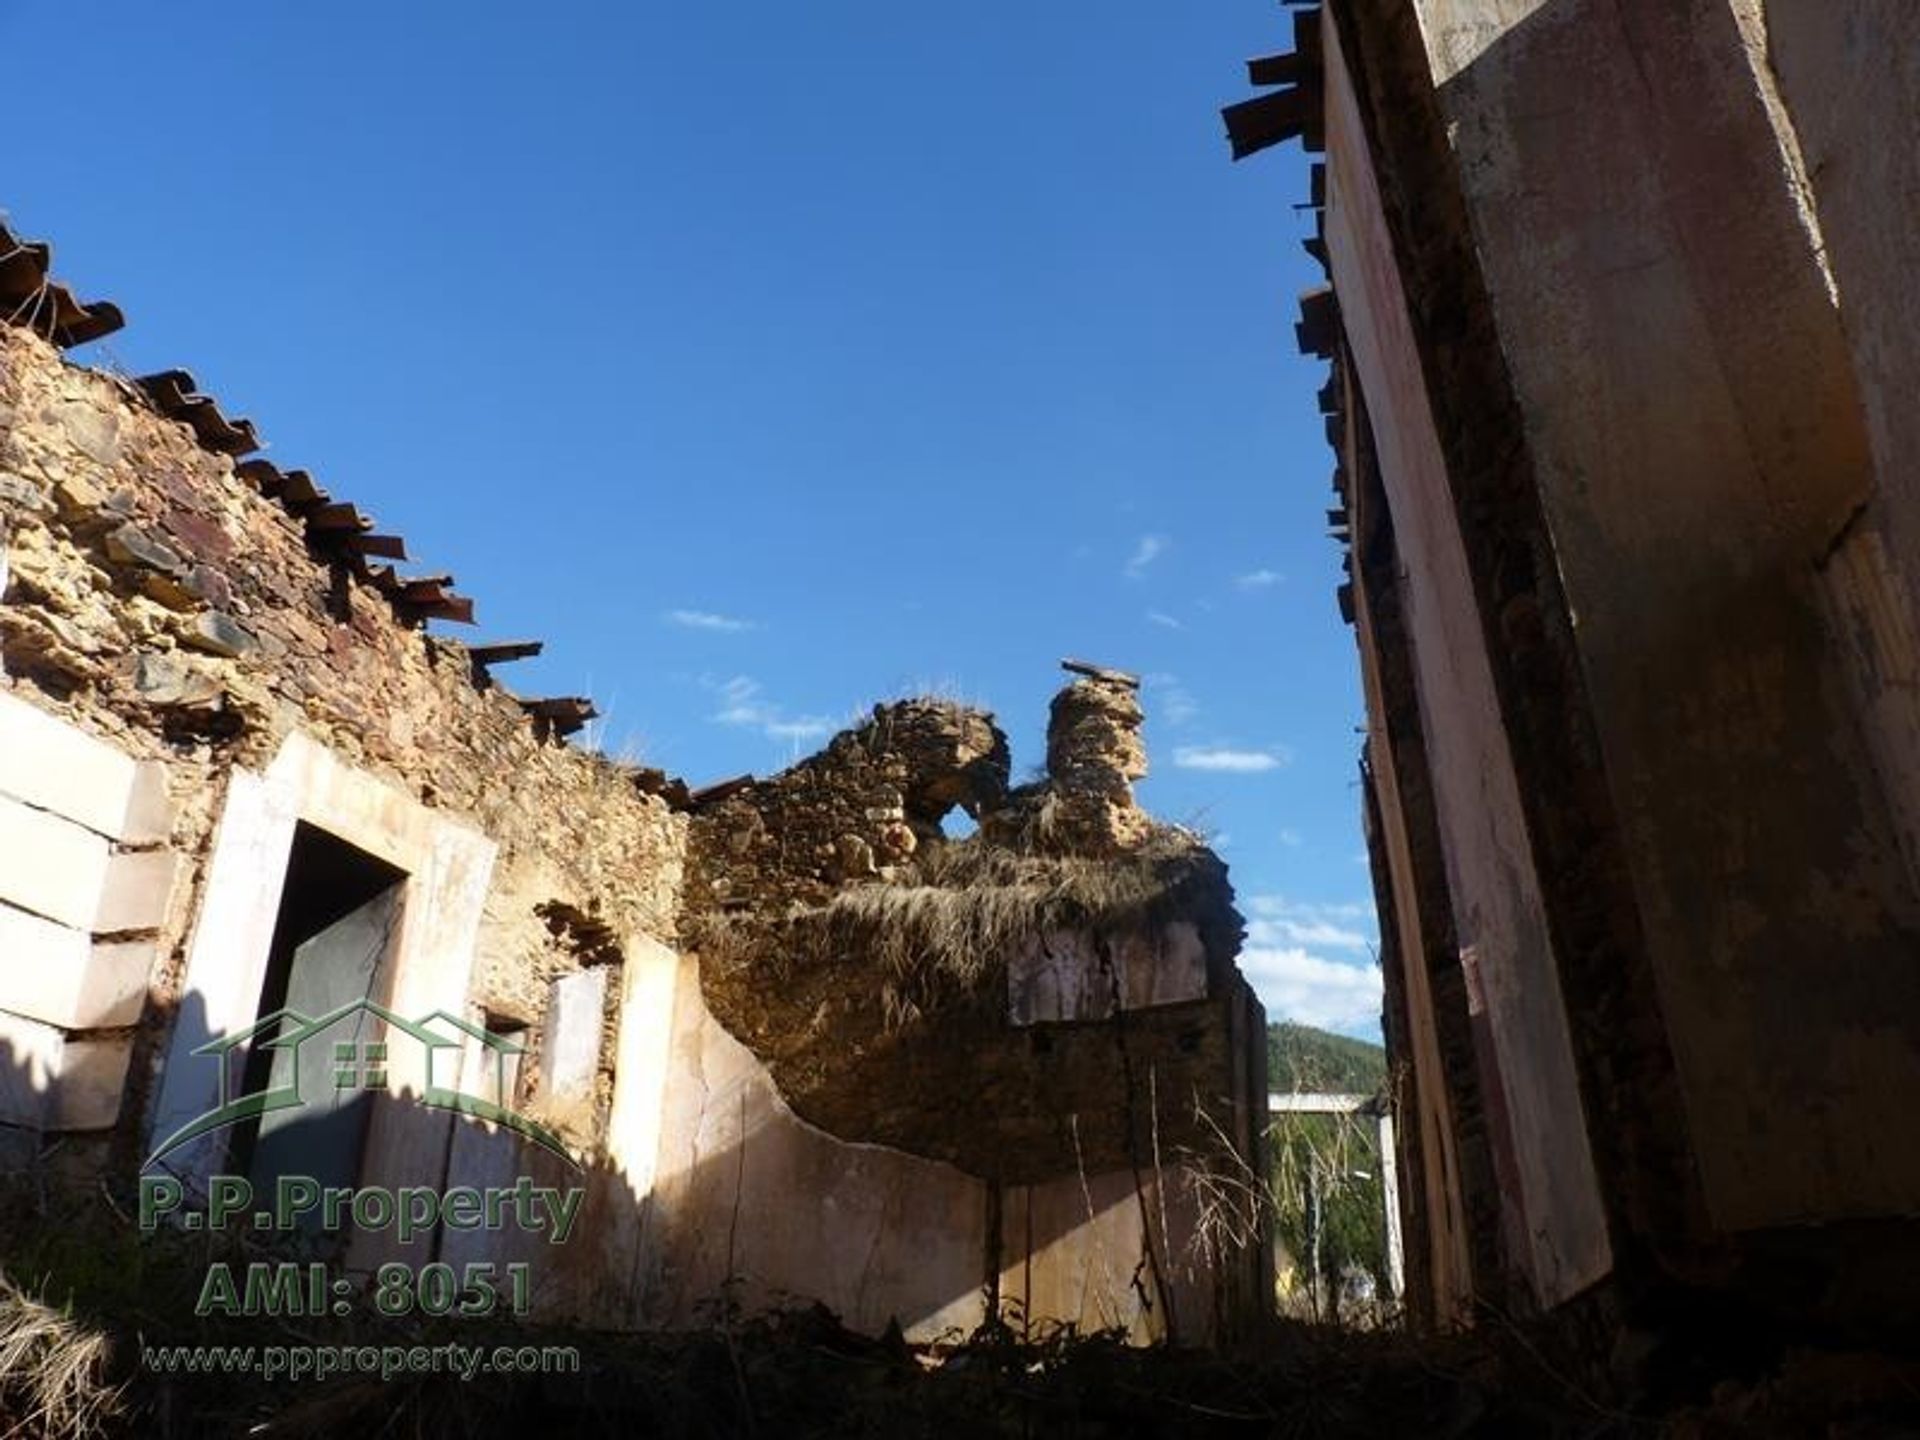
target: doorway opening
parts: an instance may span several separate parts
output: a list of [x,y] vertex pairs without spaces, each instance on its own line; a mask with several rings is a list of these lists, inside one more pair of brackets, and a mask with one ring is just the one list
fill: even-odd
[[300,1105],[268,1112],[235,1132],[232,1164],[250,1175],[256,1194],[268,1194],[283,1176],[307,1176],[324,1186],[356,1184],[374,1097],[386,1090],[387,1058],[385,1028],[358,1001],[385,1005],[392,992],[392,966],[408,877],[405,872],[312,825],[300,821],[295,832],[257,1012],[263,1020],[285,1012],[285,1020],[253,1045],[246,1056],[245,1094],[298,1086]]

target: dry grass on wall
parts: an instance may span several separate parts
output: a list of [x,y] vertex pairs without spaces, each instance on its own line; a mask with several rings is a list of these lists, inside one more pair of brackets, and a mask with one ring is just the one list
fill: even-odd
[[723,973],[748,963],[769,965],[773,975],[860,957],[880,982],[891,1024],[897,1027],[938,1006],[979,994],[1002,978],[1008,952],[1036,936],[1059,930],[1148,935],[1173,921],[1231,905],[1218,859],[1182,829],[1162,826],[1144,847],[1114,858],[1027,854],[976,838],[931,847],[916,858],[911,880],[851,885],[820,906],[800,909],[775,922],[722,914],[704,917],[696,924],[695,949]]

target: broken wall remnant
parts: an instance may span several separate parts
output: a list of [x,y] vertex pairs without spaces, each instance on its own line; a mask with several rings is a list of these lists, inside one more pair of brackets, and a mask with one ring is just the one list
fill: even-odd
[[[1429,1315],[1454,1324],[1481,1306],[1651,1326],[1677,1295],[1732,1294],[1778,1323],[1920,1325],[1903,1280],[1920,1264],[1920,1160],[1886,1148],[1920,1075],[1920,890],[1914,865],[1914,533],[1904,375],[1914,371],[1910,238],[1888,209],[1913,156],[1877,142],[1920,118],[1909,8],[1747,0],[1510,6],[1475,0],[1341,0],[1297,16],[1295,56],[1253,70],[1295,88],[1252,104],[1276,123],[1252,134],[1245,105],[1228,112],[1236,155],[1297,134],[1315,151],[1311,252],[1333,283],[1302,296],[1301,347],[1333,362],[1321,405],[1336,455],[1334,534],[1349,550],[1340,607],[1363,647],[1374,865],[1390,909],[1389,1022],[1421,1123],[1403,1127]],[[1853,64],[1859,83],[1838,106],[1832,79]],[[1797,1281],[1777,1289],[1765,1277],[1784,1256]]]
[[[916,699],[885,705],[779,776],[731,787],[694,816],[688,856],[687,932],[712,1018],[763,1064],[796,1116],[835,1136],[946,1163],[984,1188],[998,1262],[1037,1254],[1030,1216],[1009,1221],[1007,1205],[1050,1205],[1048,1187],[1095,1181],[1110,1205],[1148,1206],[1161,1217],[1134,1232],[1164,1304],[1202,1308],[1210,1326],[1268,1302],[1261,1224],[1206,1255],[1194,1174],[1218,1169],[1258,1176],[1264,1116],[1264,1021],[1233,964],[1243,931],[1223,864],[1192,833],[1153,821],[1134,804],[1130,784],[1146,772],[1136,680],[1095,670],[1071,681],[1053,703],[1046,777],[1009,791],[1007,742],[987,713],[954,702]],[[948,839],[938,822],[955,805],[979,821],[973,835]],[[999,1294],[998,1269],[982,1285]]]
[[1147,774],[1147,755],[1140,731],[1144,717],[1133,677],[1093,667],[1080,666],[1081,675],[1060,691],[1051,703],[1047,736],[1047,778],[994,817],[991,833],[1018,846],[1090,856],[1112,855],[1138,847],[1147,840],[1154,826],[1134,801],[1131,784]]
[[[1226,1228],[1189,1179],[1206,1166],[1256,1166],[1263,1024],[1231,961],[1240,935],[1222,865],[1192,838],[1145,820],[1126,787],[1144,765],[1125,683],[1094,675],[1058,713],[1060,780],[1011,793],[1006,739],[983,712],[934,700],[891,704],[783,776],[702,789],[565,744],[591,702],[516,698],[492,673],[538,642],[461,645],[427,626],[473,619],[447,575],[399,575],[406,546],[301,471],[246,457],[260,435],[175,371],[135,384],[67,363],[57,351],[111,309],[66,298],[56,328],[0,324],[0,1168],[115,1189],[221,1098],[220,1047],[263,1047],[292,1024],[278,1003],[348,988],[389,1043],[361,1130],[319,1156],[341,1184],[581,1185],[586,1208],[567,1247],[491,1233],[355,1237],[343,1254],[357,1268],[406,1255],[536,1265],[538,1313],[610,1326],[697,1324],[722,1299],[757,1306],[820,1298],[875,1333],[896,1322],[918,1340],[1005,1316],[1198,1339],[1244,1326],[1267,1303],[1257,1224]],[[194,1135],[157,1162],[193,1187],[300,1138],[276,1125],[263,1144],[224,1130]],[[553,1132],[564,1158],[500,1126],[421,1105],[436,1050],[462,1089]],[[958,806],[987,826],[1030,812],[1032,844],[949,841],[940,822]]]
[[[1222,863],[1191,833],[1153,822],[1134,805],[1129,783],[1146,769],[1133,685],[1115,678],[1079,678],[1054,701],[1046,779],[1007,792],[1007,742],[987,714],[954,703],[913,700],[883,707],[786,773],[738,790],[695,817],[689,859],[689,909],[707,997],[723,1024],[765,1060],[798,1113],[835,1133],[946,1160],[975,1174],[1024,1181],[1129,1162],[1156,1120],[1140,1091],[1151,1073],[1160,1089],[1162,1141],[1200,1142],[1197,1111],[1233,1098],[1232,1056],[1209,1014],[1232,984],[1241,928]],[[938,811],[961,803],[980,821],[974,836],[950,841],[937,830]],[[912,846],[900,844],[900,824],[917,820]],[[1113,1019],[1113,1027],[1073,1028],[1068,1022]]]

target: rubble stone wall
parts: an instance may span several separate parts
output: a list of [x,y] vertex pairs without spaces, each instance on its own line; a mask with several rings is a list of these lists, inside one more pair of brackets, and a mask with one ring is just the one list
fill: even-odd
[[661,800],[641,793],[622,766],[542,736],[510,695],[480,686],[463,647],[403,622],[383,596],[310,548],[302,523],[235,474],[231,460],[201,447],[186,426],[160,417],[131,385],[65,362],[54,349],[24,330],[0,327],[0,536],[6,580],[0,596],[0,681],[17,697],[138,761],[158,765],[173,818],[164,845],[180,859],[164,917],[151,933],[153,955],[128,1095],[114,1119],[130,1144],[179,991],[184,955],[230,773],[263,771],[290,733],[305,733],[346,764],[490,838],[498,848],[478,944],[471,1004],[480,1009],[537,1023],[553,976],[581,963],[579,947],[556,935],[555,904],[617,936],[639,933],[674,939],[686,823]]
[[[589,1195],[580,1244],[541,1260],[547,1312],[608,1324],[695,1323],[730,1296],[755,1305],[824,1299],[865,1329],[898,1319],[922,1336],[977,1322],[998,1297],[1033,1318],[1123,1325],[1140,1338],[1169,1333],[1171,1305],[1196,1339],[1262,1311],[1268,1286],[1259,1251],[1203,1233],[1205,1155],[1180,1121],[1200,1107],[1240,1160],[1255,1153],[1263,1087],[1258,1006],[1230,965],[1240,927],[1218,859],[1182,840],[1170,892],[1193,912],[1126,951],[1124,983],[1092,988],[1104,943],[1053,955],[1045,976],[1064,1023],[1015,1023],[1001,956],[997,991],[965,1011],[980,1051],[905,1026],[874,1046],[841,1045],[821,1000],[874,997],[850,966],[802,977],[776,967],[737,978],[724,1016],[708,1008],[714,957],[694,954],[689,932],[714,917],[785,915],[863,888],[918,882],[954,807],[1100,865],[1155,835],[1129,791],[1145,764],[1128,687],[1090,675],[1055,710],[1056,783],[1009,793],[1005,737],[979,712],[933,700],[896,703],[784,774],[699,803],[692,823],[649,776],[552,739],[452,641],[422,629],[289,512],[122,380],[74,366],[32,334],[0,328],[0,706],[85,748],[122,789],[49,797],[0,760],[0,819],[49,817],[80,832],[100,884],[34,889],[66,906],[50,944],[84,973],[30,998],[64,1023],[15,1016],[0,974],[0,1081],[0,1104],[32,1107],[64,1066],[81,1078],[36,1112],[0,1116],[0,1140],[26,1152],[50,1134],[75,1176],[134,1171],[160,1112],[203,1113],[179,1073],[203,976],[221,978],[220,1034],[253,1019],[277,907],[270,890],[294,829],[290,811],[425,882],[409,889],[394,999],[465,1006],[466,1017],[524,1027],[518,1098],[538,1100],[564,1049],[570,1075],[585,1074],[581,1017],[546,1025],[556,981],[608,967],[591,1115],[549,1118],[578,1149]],[[557,1158],[389,1093],[375,1104],[362,1169],[377,1180],[424,1179],[421,1156],[442,1155],[460,1179],[559,1178]],[[884,1110],[889,1098],[932,1107],[932,1126],[979,1156],[1047,1154],[1044,1172],[983,1176],[798,1112],[772,1054],[795,1044]]]
[[[1193,836],[1155,822],[1134,804],[1130,782],[1146,771],[1134,682],[1108,671],[1071,681],[1054,703],[1046,778],[1008,792],[1008,745],[989,714],[946,702],[912,700],[882,707],[795,767],[704,804],[692,827],[687,914],[708,1002],[722,1024],[769,1066],[798,1113],[836,1135],[897,1146],[1004,1182],[1029,1181],[1128,1163],[1150,1140],[1156,1122],[1144,1093],[1150,1072],[1163,1084],[1162,1138],[1198,1143],[1193,1095],[1218,1112],[1240,1102],[1226,1007],[1240,980],[1232,965],[1242,931],[1223,864]],[[955,805],[979,819],[977,835],[950,842],[937,823]]]

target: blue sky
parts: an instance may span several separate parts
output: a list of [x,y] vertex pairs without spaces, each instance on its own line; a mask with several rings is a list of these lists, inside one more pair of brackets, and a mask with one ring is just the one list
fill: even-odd
[[452,571],[478,605],[477,637],[545,639],[547,653],[507,677],[523,693],[591,693],[605,713],[595,743],[702,781],[786,764],[872,701],[930,687],[993,707],[1012,738],[1017,772],[1037,764],[1059,657],[1078,655],[1148,675],[1151,808],[1215,832],[1254,930],[1243,962],[1273,1014],[1376,1035],[1378,986],[1356,780],[1361,707],[1352,640],[1334,610],[1339,554],[1323,533],[1331,462],[1313,400],[1325,368],[1293,353],[1294,295],[1318,277],[1301,249],[1306,162],[1295,146],[1231,166],[1216,111],[1247,92],[1241,61],[1289,46],[1288,14],[1270,0],[928,6],[844,0],[791,4],[403,3],[126,5],[96,0],[14,0],[0,11],[0,47],[43,62],[15,65],[5,205],[19,231],[54,242],[58,274],[84,296],[120,302],[129,328],[78,356],[140,373],[183,365],[231,412],[252,415],[282,466],[301,466],[405,536],[420,568]]

